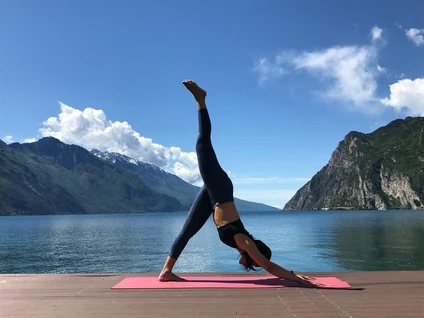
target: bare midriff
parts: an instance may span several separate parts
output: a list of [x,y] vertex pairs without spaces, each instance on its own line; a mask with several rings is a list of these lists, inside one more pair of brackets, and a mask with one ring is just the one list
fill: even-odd
[[215,207],[214,214],[214,221],[216,225],[217,229],[218,228],[241,218],[240,217],[237,210],[235,205],[234,202],[226,202]]

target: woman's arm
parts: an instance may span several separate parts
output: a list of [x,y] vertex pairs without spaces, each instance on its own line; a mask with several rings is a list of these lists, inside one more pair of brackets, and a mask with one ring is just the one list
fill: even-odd
[[236,243],[239,248],[247,252],[252,259],[260,266],[265,270],[271,274],[277,277],[299,283],[306,287],[321,287],[321,285],[312,283],[309,279],[297,275],[292,271],[288,270],[269,260],[259,251],[255,244],[248,236],[242,234],[238,234],[234,236],[234,238]]

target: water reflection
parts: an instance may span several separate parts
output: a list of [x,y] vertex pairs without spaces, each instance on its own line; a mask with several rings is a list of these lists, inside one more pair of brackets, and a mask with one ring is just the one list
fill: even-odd
[[330,257],[342,268],[346,270],[357,271],[382,270],[424,270],[424,215],[421,211],[404,213],[388,211],[375,211],[373,212],[361,212],[355,217],[346,215],[343,222],[337,222],[337,226],[332,227],[332,234],[326,243],[330,249],[322,256],[326,257]]

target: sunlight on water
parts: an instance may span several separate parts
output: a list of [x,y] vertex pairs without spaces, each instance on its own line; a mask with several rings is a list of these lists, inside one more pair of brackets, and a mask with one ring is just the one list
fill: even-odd
[[[0,217],[0,273],[87,273],[110,272],[159,272],[173,242],[185,220],[185,213],[149,213],[145,214],[84,215],[8,217]],[[424,270],[424,211],[373,211],[331,212],[283,212],[241,213],[246,229],[254,236],[269,245],[273,252],[272,260],[289,269],[300,271],[351,271],[374,270]],[[238,251],[222,244],[211,219],[187,245],[176,265],[175,272],[235,272],[243,270],[238,263]]]

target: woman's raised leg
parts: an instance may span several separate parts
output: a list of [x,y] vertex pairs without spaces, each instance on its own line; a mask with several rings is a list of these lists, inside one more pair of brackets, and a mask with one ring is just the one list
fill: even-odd
[[196,144],[196,151],[200,173],[210,197],[213,207],[226,202],[233,202],[233,185],[227,174],[222,168],[219,163],[211,141],[211,123],[205,100],[207,93],[192,80],[182,82],[193,95],[197,103],[198,111],[199,133]]

